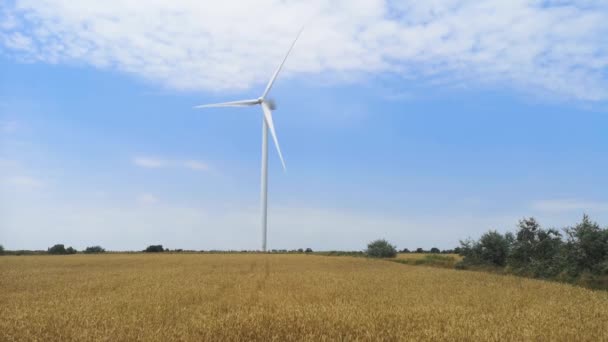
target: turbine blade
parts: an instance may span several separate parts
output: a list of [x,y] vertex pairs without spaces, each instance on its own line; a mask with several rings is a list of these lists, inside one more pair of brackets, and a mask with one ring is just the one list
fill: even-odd
[[286,60],[303,30],[303,26],[302,28],[298,33],[295,39],[291,45],[280,65],[278,67],[274,73],[267,86],[261,98],[264,99],[267,95],[271,89]]
[[198,109],[202,108],[219,107],[240,107],[257,105],[260,101],[256,99],[252,99],[250,100],[244,100],[228,102],[212,104],[208,104],[196,106],[194,108]]
[[262,102],[262,107],[264,114],[264,118],[269,129],[272,137],[281,162],[283,167],[283,170],[286,171],[286,168],[284,160],[281,152],[279,143],[276,134],[274,127],[272,116],[272,112],[270,108],[266,102]]

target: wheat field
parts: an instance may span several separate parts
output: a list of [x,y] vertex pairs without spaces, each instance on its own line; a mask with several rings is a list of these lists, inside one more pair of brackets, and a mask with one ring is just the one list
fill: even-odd
[[252,340],[275,341],[307,340],[314,341],[344,340],[379,341],[415,340],[490,341],[528,340],[532,341],[608,341],[608,292],[593,291],[568,285],[500,275],[407,265],[363,258],[302,255],[222,254],[109,254],[95,255],[0,257],[0,341],[170,341],[247,341]]

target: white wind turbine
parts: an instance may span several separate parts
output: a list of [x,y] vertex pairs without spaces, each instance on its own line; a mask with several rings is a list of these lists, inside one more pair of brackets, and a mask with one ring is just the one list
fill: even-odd
[[268,170],[268,129],[269,129],[279,156],[284,172],[286,169],[285,163],[280,148],[273,123],[272,112],[276,107],[275,102],[267,97],[276,79],[302,31],[301,29],[291,45],[284,58],[272,76],[260,98],[213,104],[200,105],[193,108],[226,107],[243,107],[261,105],[263,116],[262,143],[261,174],[261,215],[262,237],[262,249],[265,253],[267,245],[267,192]]

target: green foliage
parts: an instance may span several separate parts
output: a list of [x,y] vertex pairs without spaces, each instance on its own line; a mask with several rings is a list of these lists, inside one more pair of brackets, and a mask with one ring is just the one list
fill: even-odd
[[460,253],[465,258],[456,268],[468,268],[472,266],[476,269],[492,266],[496,269],[500,268],[504,271],[526,276],[564,281],[595,288],[608,288],[608,229],[602,229],[597,223],[590,220],[588,216],[584,215],[582,221],[575,226],[564,229],[566,240],[564,241],[560,232],[554,229],[543,229],[534,218],[527,218],[519,221],[516,234],[507,233],[503,236],[494,231],[487,232],[477,241],[471,240],[461,241]]
[[0,255],[3,255],[4,253],[4,248],[1,244],[0,246]]
[[57,244],[49,248],[48,249],[48,253],[51,254],[58,255],[62,255],[67,254],[67,252],[63,244]]
[[415,253],[425,253],[425,250],[422,248],[417,248],[415,251]]
[[463,264],[468,265],[482,264],[496,266],[505,266],[510,247],[511,235],[507,234],[503,235],[495,231],[490,231],[482,235],[483,236],[478,241],[469,240],[461,241],[460,254],[464,257]]
[[420,265],[436,267],[448,268],[452,268],[456,267],[457,261],[453,256],[442,255],[436,254],[429,254],[419,259],[400,258],[392,259],[391,261],[404,264],[415,265]]
[[369,257],[380,258],[392,258],[396,256],[397,252],[396,247],[392,245],[387,241],[383,239],[379,239],[372,242],[368,244],[368,249],[367,247],[366,253]]
[[76,254],[77,252],[77,250],[71,247],[68,247],[66,250],[66,254]]
[[575,276],[585,272],[600,275],[608,275],[608,229],[601,229],[597,223],[591,221],[587,215],[583,215],[583,221],[574,227],[566,228],[567,241],[565,245],[565,262],[568,273]]
[[436,247],[432,247],[430,251],[430,253],[436,254],[440,253],[440,250]]
[[511,252],[509,256],[509,266],[517,273],[545,278],[557,276],[562,270],[563,263],[561,253],[563,245],[560,233],[553,229],[542,229],[540,225],[534,218],[528,218],[520,221],[518,225],[519,229],[512,244]]
[[310,248],[306,248],[305,253],[311,253],[314,251]]
[[154,253],[163,252],[164,250],[162,245],[150,245],[143,251],[149,253]]
[[101,253],[105,253],[105,249],[100,246],[89,246],[91,247],[87,247],[84,251],[84,253],[89,254]]

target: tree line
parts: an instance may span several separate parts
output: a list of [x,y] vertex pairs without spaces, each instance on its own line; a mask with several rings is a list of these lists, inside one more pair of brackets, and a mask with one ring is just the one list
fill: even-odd
[[602,228],[585,214],[582,221],[574,226],[564,228],[560,230],[552,228],[544,228],[533,218],[527,218],[520,220],[515,233],[509,232],[502,234],[494,230],[488,231],[477,240],[470,239],[461,241],[460,254],[464,257],[458,268],[482,268],[487,267],[496,268],[503,272],[537,278],[550,279],[574,283],[597,288],[608,288],[608,228]]

